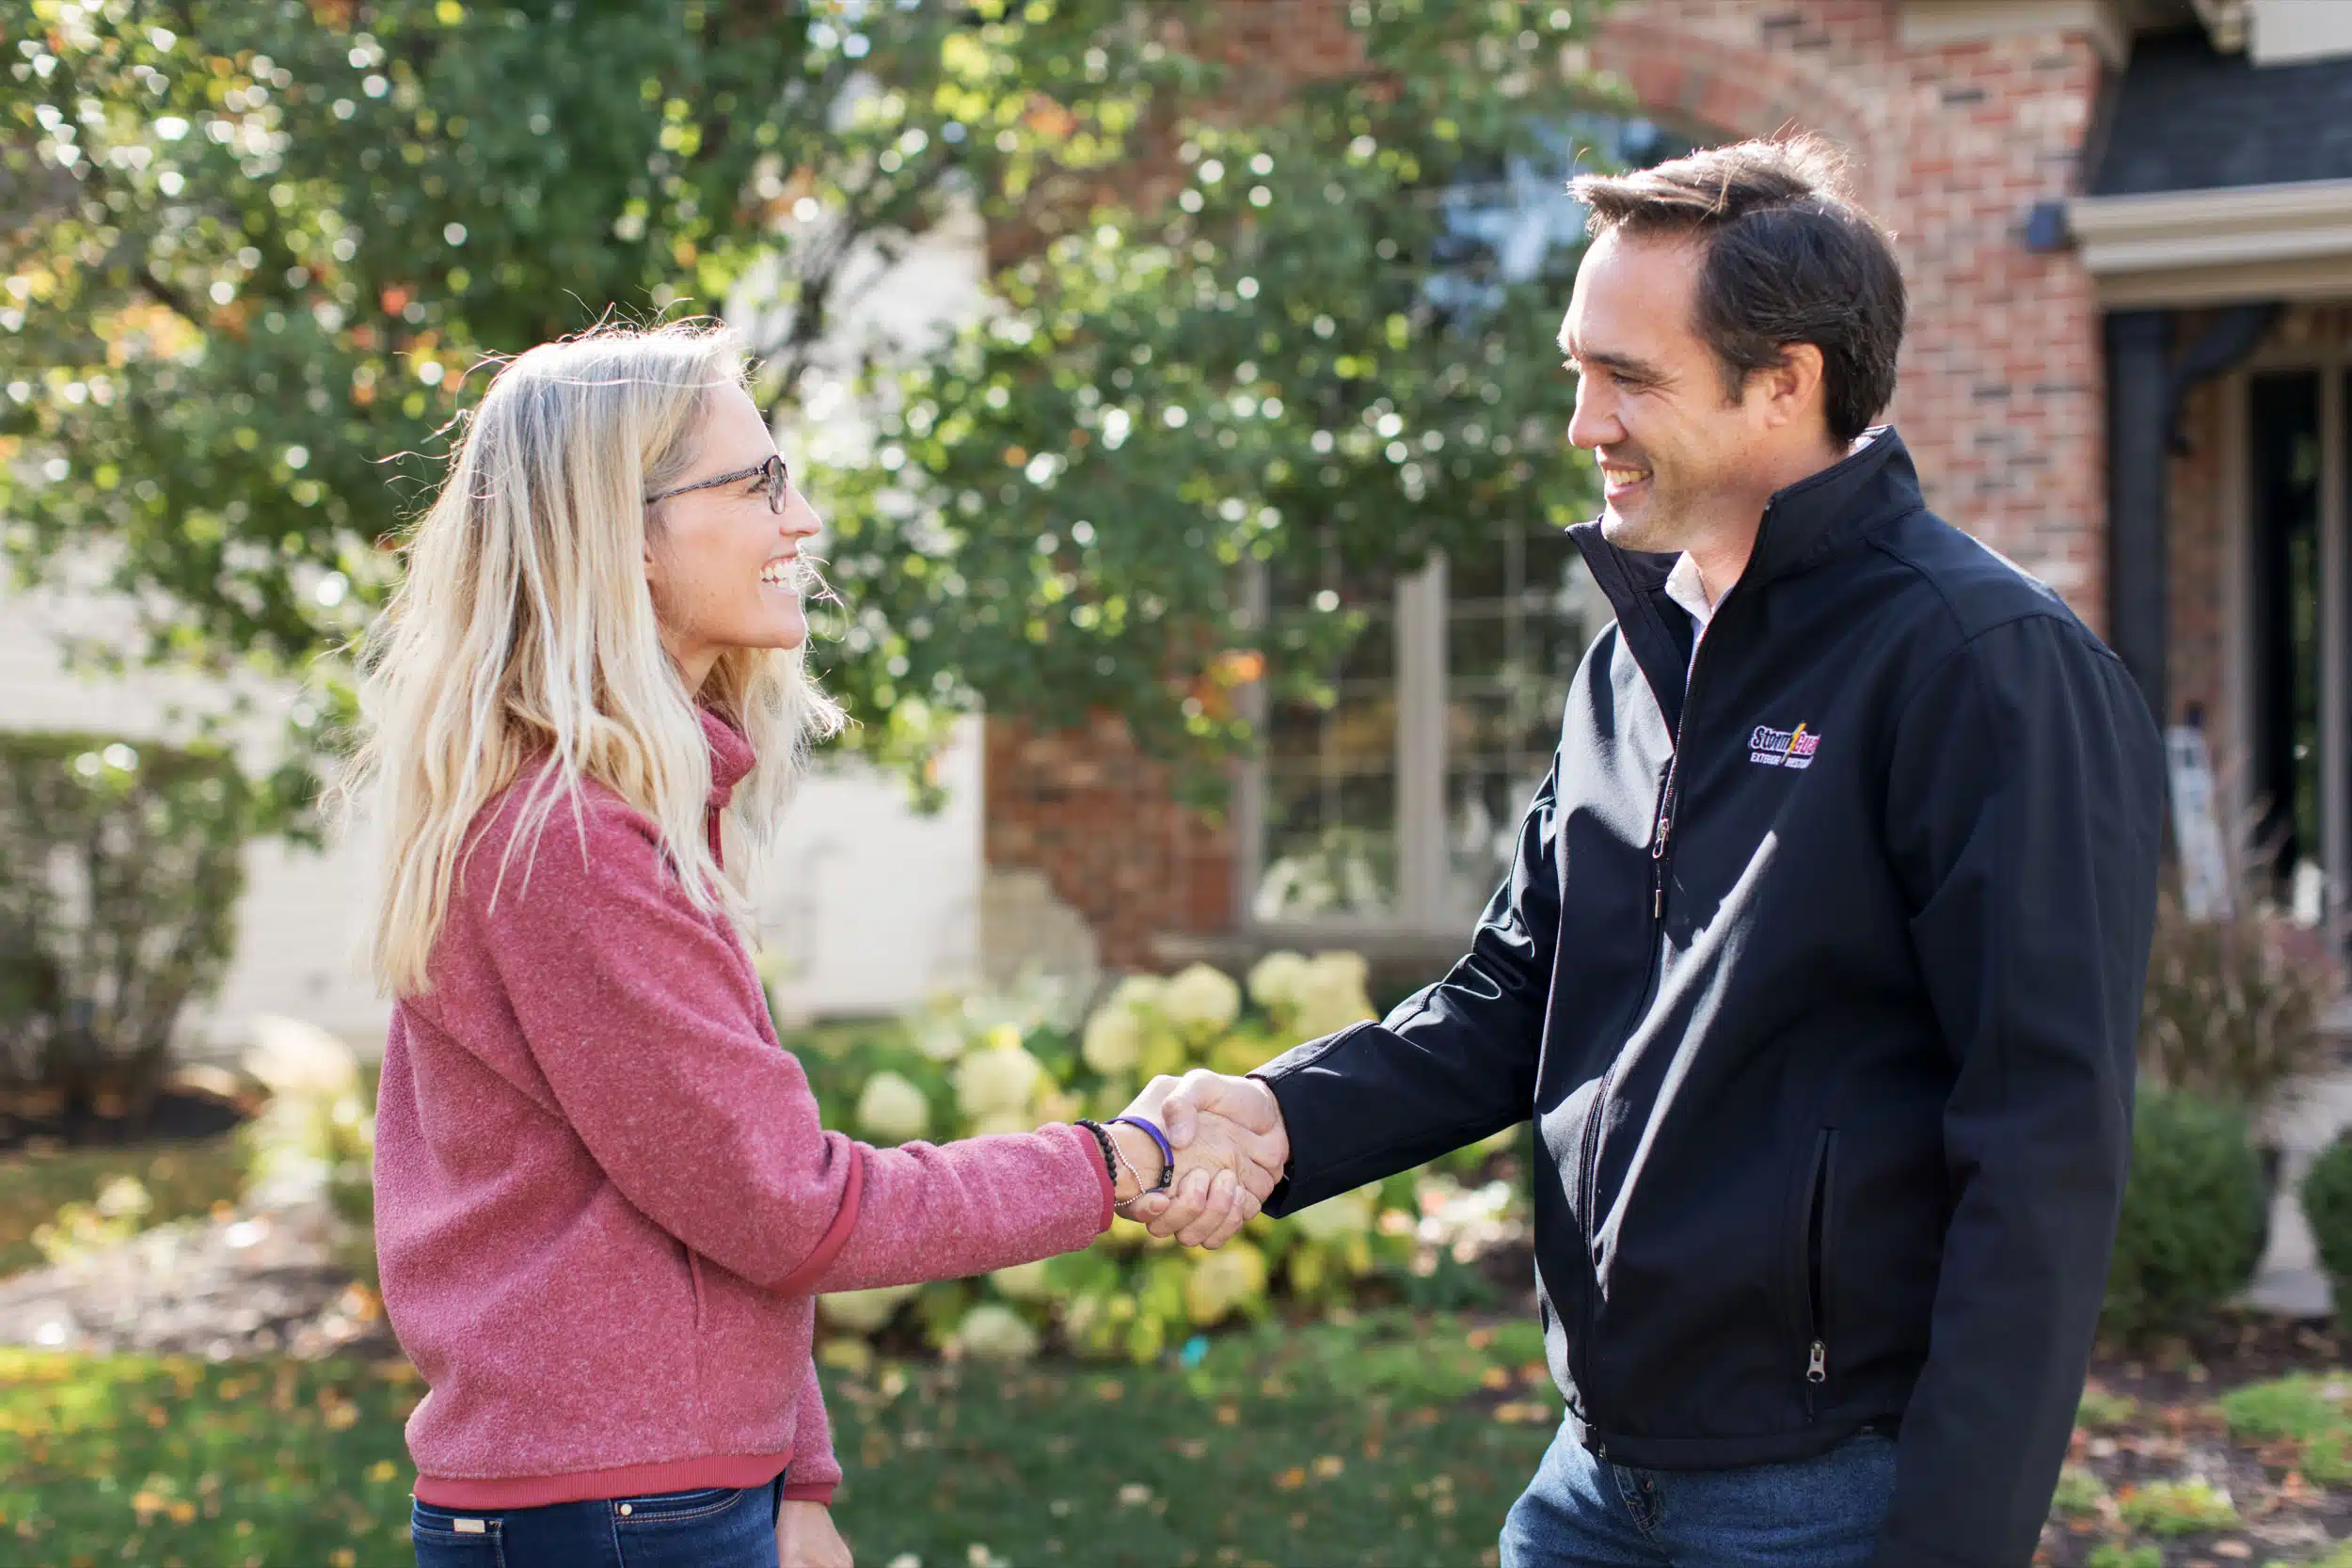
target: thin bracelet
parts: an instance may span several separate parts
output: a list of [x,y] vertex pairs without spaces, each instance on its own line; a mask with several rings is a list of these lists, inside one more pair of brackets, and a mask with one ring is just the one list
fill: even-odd
[[[1139,1172],[1117,1144],[1114,1136],[1109,1142],[1119,1166],[1133,1179],[1137,1189],[1136,1198],[1146,1195],[1147,1189],[1141,1179]],[[1114,1208],[1120,1208],[1120,1203],[1116,1198],[1117,1177],[1114,1173],[1113,1183],[1115,1202]],[[1127,1203],[1133,1203],[1136,1198],[1123,1200]]]
[[1113,1125],[1123,1123],[1143,1130],[1160,1148],[1164,1162],[1159,1181],[1151,1191],[1165,1191],[1172,1186],[1175,1173],[1175,1161],[1171,1145],[1162,1130],[1150,1120],[1133,1115],[1122,1115],[1113,1119]]

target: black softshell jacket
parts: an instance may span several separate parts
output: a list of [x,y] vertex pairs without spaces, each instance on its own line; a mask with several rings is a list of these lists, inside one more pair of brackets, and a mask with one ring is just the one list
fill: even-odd
[[1926,511],[1900,438],[1883,428],[1851,456],[1772,498],[1745,575],[1721,600],[1692,661],[1690,618],[1662,593],[1672,558],[1621,552],[1587,523],[1575,537],[1616,611],[1576,673],[1553,765],[1524,819],[1513,865],[1452,973],[1389,1015],[1295,1049],[1261,1069],[1284,1111],[1294,1162],[1268,1212],[1286,1214],[1532,1117],[1537,1129],[1534,1201],[1540,1314],[1572,1432],[1613,1462],[1661,1468],[1740,1466],[1818,1454],[1868,1425],[1899,1429],[1898,1484],[1876,1557],[1881,1568],[2009,1568],[2028,1563],[2065,1449],[2095,1327],[2129,1159],[2136,1025],[2152,935],[2162,825],[2163,751],[2145,702],[2122,667],[2048,589]]

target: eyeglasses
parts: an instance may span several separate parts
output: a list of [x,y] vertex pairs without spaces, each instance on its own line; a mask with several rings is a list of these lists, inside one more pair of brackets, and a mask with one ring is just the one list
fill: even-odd
[[771,513],[781,514],[785,509],[790,487],[788,468],[780,454],[772,454],[759,466],[679,486],[644,498],[646,506],[687,492],[722,486],[756,478],[763,481],[767,499]]

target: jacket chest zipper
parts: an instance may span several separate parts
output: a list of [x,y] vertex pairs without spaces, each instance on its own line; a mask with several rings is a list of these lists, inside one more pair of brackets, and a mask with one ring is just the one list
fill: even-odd
[[[1662,974],[1664,948],[1663,914],[1670,844],[1677,800],[1681,743],[1694,689],[1697,647],[1687,671],[1684,701],[1671,737],[1670,756],[1661,784],[1649,848],[1652,888],[1651,948],[1645,991],[1632,1015],[1631,1027],[1637,1028],[1654,997]],[[1581,1333],[1571,1359],[1589,1367],[1588,1346],[1593,1338],[1598,1261],[1593,1255],[1597,1238],[1597,1156],[1602,1118],[1616,1062],[1613,1059],[1599,1080],[1582,1133],[1580,1154],[1581,1189],[1584,1196],[1583,1244],[1586,1265],[1594,1271],[1596,1285],[1584,1292]],[[1587,1395],[1586,1415],[1591,1416],[1587,1377],[1578,1376],[1579,1392]],[[1698,646],[1703,648],[1705,638],[1701,632]]]

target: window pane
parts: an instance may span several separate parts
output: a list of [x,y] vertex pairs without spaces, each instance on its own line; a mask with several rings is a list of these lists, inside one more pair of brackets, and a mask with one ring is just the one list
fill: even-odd
[[1483,907],[1508,863],[1527,804],[1549,766],[1568,686],[1584,650],[1611,613],[1572,543],[1563,531],[1510,531],[1476,560],[1449,564],[1446,826],[1447,877],[1442,895],[1444,919],[1466,920]]
[[1317,561],[1279,573],[1268,582],[1274,623],[1353,611],[1364,615],[1364,628],[1329,667],[1313,672],[1278,671],[1276,675],[1312,673],[1330,700],[1326,707],[1294,686],[1279,682],[1265,720],[1263,869],[1251,898],[1252,914],[1263,921],[1335,915],[1373,917],[1394,912],[1398,890],[1395,769],[1398,717],[1393,578],[1340,569],[1333,550]]
[[1266,776],[1266,862],[1253,902],[1253,914],[1263,921],[1323,915],[1379,916],[1393,910],[1397,892],[1394,771],[1345,773],[1279,768],[1269,762]]
[[2322,874],[2320,762],[2320,600],[2322,588],[2319,523],[2320,427],[2319,376],[2312,371],[2258,375],[2249,386],[2252,486],[2252,632],[2255,651],[2254,780],[2262,810],[2265,847],[2276,845],[2282,895],[2307,908],[2317,901],[2313,879]]

